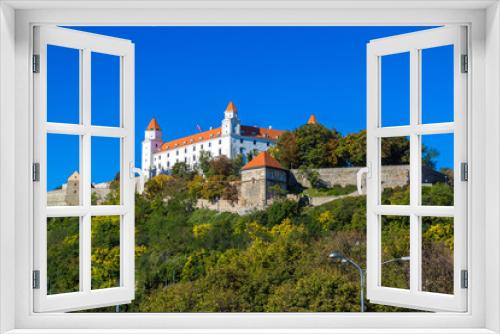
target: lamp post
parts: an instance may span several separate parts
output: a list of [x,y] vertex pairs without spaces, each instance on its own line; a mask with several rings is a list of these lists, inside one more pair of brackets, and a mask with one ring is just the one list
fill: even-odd
[[410,261],[410,256],[402,256],[404,257],[395,258],[382,262],[381,265],[387,264],[393,262],[401,262]]
[[[364,304],[364,284],[365,278],[363,269],[356,262],[349,258],[344,256],[339,252],[335,251],[329,254],[329,259],[340,261],[340,263],[348,263],[352,265],[359,271],[360,277],[360,302],[361,312],[364,312],[365,309]],[[410,256],[402,256],[404,257],[395,258],[382,262],[381,265],[393,262],[406,261],[410,261]]]
[[348,263],[352,265],[359,271],[360,277],[360,302],[361,312],[365,312],[364,301],[364,272],[362,268],[355,262],[351,259],[344,256],[341,253],[337,252],[333,252],[329,254],[329,258],[340,261],[342,263]]

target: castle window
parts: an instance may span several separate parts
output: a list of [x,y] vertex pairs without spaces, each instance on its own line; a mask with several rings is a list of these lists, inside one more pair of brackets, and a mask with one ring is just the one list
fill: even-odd
[[184,151],[184,153],[187,153],[187,148],[185,148]]
[[266,146],[269,147],[270,146],[270,142],[266,142]]
[[218,143],[219,143],[220,146],[221,142],[221,140],[220,138]]
[[203,144],[201,144],[201,150],[203,150]]
[[240,143],[242,144],[243,143],[243,139],[240,139]]
[[187,157],[184,158],[184,163],[187,163]]
[[196,155],[193,155],[193,161],[196,161]]
[[219,155],[222,155],[222,151],[223,150],[219,149]]
[[211,142],[209,142],[208,145],[208,147],[211,147]]
[[176,155],[178,156],[179,155],[179,151],[177,149],[176,151]]
[[193,146],[193,151],[196,151],[196,146]]
[[167,167],[170,167],[170,162],[168,161],[167,163]]
[[167,152],[167,158],[171,157],[170,156],[169,152],[168,154]]
[[255,144],[257,143],[255,139],[253,142],[253,145],[257,145]]

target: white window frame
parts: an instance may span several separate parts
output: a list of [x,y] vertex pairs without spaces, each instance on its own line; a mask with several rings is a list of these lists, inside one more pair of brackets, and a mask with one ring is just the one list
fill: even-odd
[[[33,74],[34,100],[33,106],[34,114],[34,161],[39,165],[40,180],[34,183],[34,229],[34,245],[33,268],[39,272],[38,281],[39,288],[34,289],[34,312],[80,310],[100,306],[105,306],[129,303],[134,297],[135,288],[134,267],[135,184],[134,157],[134,45],[127,40],[50,26],[35,26],[34,31],[34,53],[39,56],[39,73]],[[76,124],[48,122],[47,97],[47,73],[48,45],[70,48],[79,52],[80,123]],[[47,295],[47,219],[54,217],[79,217],[79,291]],[[47,138],[49,134],[70,135],[79,137],[80,203],[76,206],[47,206]],[[91,218],[99,216],[120,216],[119,232],[120,266],[118,286],[104,289],[91,289]],[[92,125],[91,115],[92,51],[114,56],[119,58],[120,105],[119,126],[114,127]],[[94,137],[119,139],[119,151],[114,153],[119,155],[120,188],[120,205],[91,205],[91,142]]]
[[[467,89],[468,73],[463,71],[462,56],[467,56],[467,27],[451,25],[432,29],[373,40],[367,45],[367,164],[369,169],[367,183],[367,296],[371,302],[433,311],[445,310],[462,312],[467,310],[467,289],[461,286],[462,271],[467,269],[467,181],[461,178],[461,163],[467,163]],[[422,217],[453,217],[454,237],[453,268],[453,294],[445,294],[422,291],[422,246],[421,241]],[[421,73],[423,57],[422,50],[447,45],[453,45],[453,78],[454,84],[453,109],[453,120],[449,122],[431,123],[423,124],[421,104],[423,82]],[[453,145],[454,167],[454,206],[427,206],[421,204],[422,135],[452,134],[454,139]],[[391,215],[408,217],[410,242],[409,289],[401,289],[382,286],[382,217]],[[381,89],[383,73],[382,62],[384,56],[404,53],[409,53],[409,124],[401,126],[382,126],[382,101]],[[409,186],[410,202],[406,205],[382,205],[381,140],[392,137],[408,137],[410,141],[410,157]]]
[[[496,1],[350,1],[233,1],[181,2],[171,1],[76,1],[71,3],[55,1],[23,1],[11,0],[0,3],[0,220],[0,332],[31,333],[63,332],[68,333],[112,333],[111,329],[128,329],[132,332],[151,332],[156,329],[172,332],[176,329],[191,329],[190,332],[321,333],[359,332],[366,333],[457,333],[500,333],[500,262],[498,258],[500,251],[500,176],[499,128],[500,92],[500,10]],[[469,111],[468,138],[470,173],[469,201],[468,206],[470,276],[467,313],[348,314],[342,313],[312,314],[45,314],[33,313],[31,284],[32,218],[31,164],[32,156],[32,87],[30,71],[31,33],[33,24],[133,25],[413,25],[469,24],[470,30],[471,88],[469,92]]]

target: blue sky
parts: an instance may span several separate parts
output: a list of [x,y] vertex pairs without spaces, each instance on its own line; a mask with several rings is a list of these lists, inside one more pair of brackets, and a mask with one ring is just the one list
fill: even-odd
[[[164,141],[197,132],[197,124],[203,129],[220,126],[226,104],[231,100],[236,104],[243,124],[284,129],[292,129],[303,124],[313,112],[326,127],[335,128],[344,134],[366,128],[366,44],[372,39],[424,29],[417,27],[85,27],[80,30],[133,40],[136,52],[136,164],[140,167],[140,153],[144,130],[152,117],[156,117],[163,131]],[[49,72],[48,93],[49,121],[78,122],[78,57],[74,50],[55,49],[49,56]],[[450,53],[450,47],[424,51],[423,82],[423,122],[452,120],[453,103],[450,97],[453,89],[450,72],[451,62],[442,60]],[[92,122],[101,125],[116,125],[118,112],[118,60],[112,56],[92,54]],[[407,54],[386,57],[382,61],[383,71],[383,125],[403,125],[408,117]],[[48,189],[61,184],[78,165],[78,155],[70,153],[69,146],[78,147],[78,141],[73,138],[49,138],[49,166]],[[113,178],[117,168],[119,148],[117,141],[97,138],[92,148],[92,182],[101,182]],[[437,166],[451,166],[452,152],[443,148],[452,146],[449,134],[424,138],[424,143],[437,148],[441,152]],[[55,154],[61,150],[67,154]]]

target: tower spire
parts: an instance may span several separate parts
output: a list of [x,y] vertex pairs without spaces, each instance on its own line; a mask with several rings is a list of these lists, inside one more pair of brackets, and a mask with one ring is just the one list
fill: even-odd
[[311,114],[307,122],[307,124],[316,124],[318,123],[315,115],[313,114]]
[[231,112],[236,113],[237,111],[237,109],[234,103],[232,102],[234,101],[229,101],[229,102],[226,108],[225,112]]
[[159,125],[155,117],[153,117],[150,122],[146,129],[147,130],[156,130],[160,131],[161,130]]

